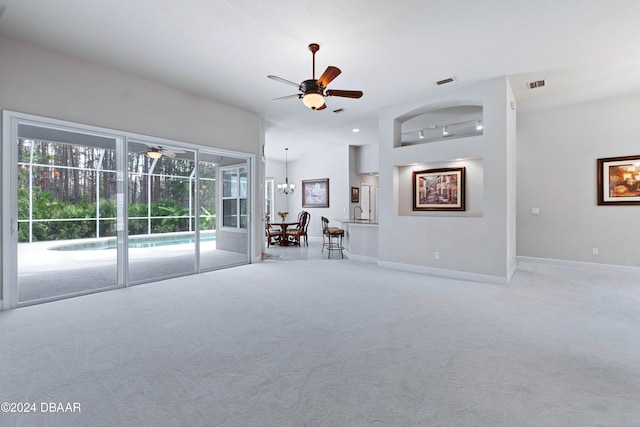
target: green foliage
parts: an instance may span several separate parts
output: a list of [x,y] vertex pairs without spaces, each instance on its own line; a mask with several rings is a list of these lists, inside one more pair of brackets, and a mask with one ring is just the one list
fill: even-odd
[[[37,190],[33,195],[33,218],[44,221],[33,222],[33,241],[44,241],[89,238],[96,238],[95,221],[96,211],[96,204],[83,202],[76,204],[53,199],[49,193]],[[159,200],[151,204],[151,223],[152,233],[160,233],[188,231],[189,227],[188,209],[171,200]],[[116,222],[117,206],[115,200],[100,200],[100,237],[116,236]],[[141,219],[129,219],[129,234],[148,234],[148,205],[143,203],[129,205],[129,218],[141,217]],[[20,220],[27,220],[29,216],[29,195],[27,190],[21,188],[18,192],[18,207]],[[28,223],[20,223],[18,231],[19,242],[27,242],[29,238]],[[203,209],[207,213],[201,224],[204,229],[215,228],[215,216]],[[66,221],[48,221],[48,220],[64,219]]]
[[202,212],[200,216],[200,226],[201,230],[214,230],[216,227],[216,220],[215,213],[213,214],[203,207],[200,208]]
[[151,217],[166,216],[168,218],[156,219],[152,219],[152,233],[162,233],[182,231],[188,231],[189,223],[188,225],[189,218],[170,218],[168,217],[173,217],[188,216],[188,209],[183,206],[181,206],[170,200],[160,200],[151,204]]

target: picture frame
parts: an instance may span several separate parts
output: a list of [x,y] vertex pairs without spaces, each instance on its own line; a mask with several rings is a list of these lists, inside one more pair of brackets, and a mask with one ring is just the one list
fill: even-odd
[[325,178],[321,179],[302,180],[302,207],[309,208],[324,208],[329,207],[329,178]]
[[413,211],[465,211],[465,167],[453,167],[451,168],[443,168],[414,171],[412,175],[413,179]]
[[602,158],[597,159],[597,205],[640,205],[640,155],[635,155],[631,156]]
[[359,203],[359,190],[361,190],[357,187],[351,187],[351,202],[354,203]]

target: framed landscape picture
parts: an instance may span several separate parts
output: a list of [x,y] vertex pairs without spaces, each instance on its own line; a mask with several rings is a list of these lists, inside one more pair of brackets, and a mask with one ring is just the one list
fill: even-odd
[[597,159],[597,167],[598,205],[640,205],[640,155],[635,156],[615,157]]
[[465,167],[458,167],[456,168],[448,168],[432,169],[413,172],[413,211],[465,211]]
[[325,179],[302,180],[302,207],[312,208],[313,207],[329,207],[329,178]]

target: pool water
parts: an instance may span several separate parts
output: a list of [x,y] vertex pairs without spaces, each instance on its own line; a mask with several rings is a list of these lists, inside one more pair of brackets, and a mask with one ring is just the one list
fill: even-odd
[[[131,248],[146,248],[184,244],[191,244],[195,243],[195,236],[145,236],[143,237],[130,237],[128,247]],[[117,240],[113,238],[108,240],[77,243],[72,243],[49,248],[50,250],[65,251],[107,250],[117,248]],[[200,242],[215,241],[216,239],[215,235],[209,234],[200,236]]]

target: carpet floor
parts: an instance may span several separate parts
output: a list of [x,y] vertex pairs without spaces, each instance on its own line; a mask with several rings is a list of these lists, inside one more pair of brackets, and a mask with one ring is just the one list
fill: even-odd
[[[0,312],[0,401],[2,405],[0,425],[5,426],[487,426],[628,426],[640,425],[640,280],[638,273],[521,263],[508,286],[447,279],[385,269],[361,262],[316,260],[284,261],[272,259],[260,263]],[[25,404],[35,410],[25,414]]]

